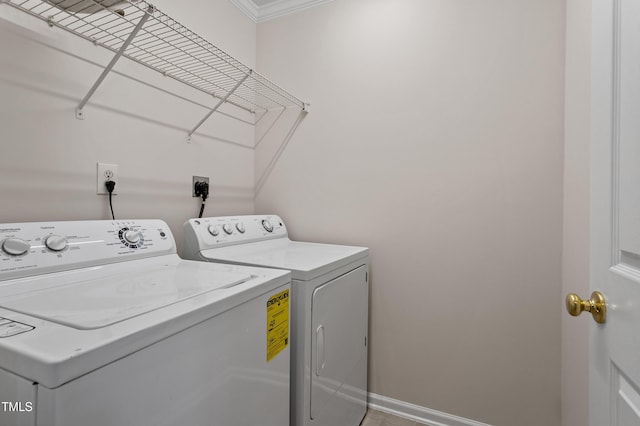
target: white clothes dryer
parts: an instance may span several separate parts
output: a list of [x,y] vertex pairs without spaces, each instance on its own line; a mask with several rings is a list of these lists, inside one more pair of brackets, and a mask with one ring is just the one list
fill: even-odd
[[293,241],[289,239],[286,227],[279,216],[256,216],[216,217],[189,220],[185,224],[184,257],[196,260],[285,269],[292,272],[292,301],[291,426],[358,426],[367,411],[368,281],[368,248]]
[[0,402],[0,424],[4,426],[199,426],[285,425],[289,422],[290,356],[288,328],[290,275],[287,271],[188,261],[178,258],[174,241],[167,224],[158,220],[128,220],[0,224]]

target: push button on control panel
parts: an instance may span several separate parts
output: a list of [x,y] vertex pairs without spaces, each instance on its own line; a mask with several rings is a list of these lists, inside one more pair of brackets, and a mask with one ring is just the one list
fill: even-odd
[[0,338],[4,338],[12,336],[33,330],[35,327],[31,326],[4,318],[0,317]]

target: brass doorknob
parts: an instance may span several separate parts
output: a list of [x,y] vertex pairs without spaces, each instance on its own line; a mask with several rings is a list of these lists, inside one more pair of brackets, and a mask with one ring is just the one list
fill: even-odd
[[579,316],[584,311],[591,312],[594,320],[600,324],[605,323],[606,319],[606,302],[604,296],[598,291],[594,291],[589,300],[582,300],[579,296],[574,293],[568,294],[566,297],[566,308],[569,314],[573,316]]

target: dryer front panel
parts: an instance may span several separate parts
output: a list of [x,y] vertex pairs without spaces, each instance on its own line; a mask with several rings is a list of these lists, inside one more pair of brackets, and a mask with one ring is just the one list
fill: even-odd
[[358,424],[366,412],[367,372],[368,295],[367,266],[363,265],[317,288],[312,295],[311,363],[310,382],[310,416],[314,423],[319,425]]

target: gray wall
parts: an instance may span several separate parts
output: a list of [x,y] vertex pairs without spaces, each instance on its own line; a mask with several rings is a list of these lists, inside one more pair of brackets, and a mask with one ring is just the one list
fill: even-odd
[[294,239],[365,245],[371,248],[370,392],[498,426],[560,425],[560,312],[562,264],[565,3],[557,1],[455,0],[339,0],[258,25],[257,68],[312,103],[312,109],[284,149],[281,142],[296,115],[283,114],[269,133],[259,127],[255,177],[268,176],[257,190],[255,212],[282,214]]

